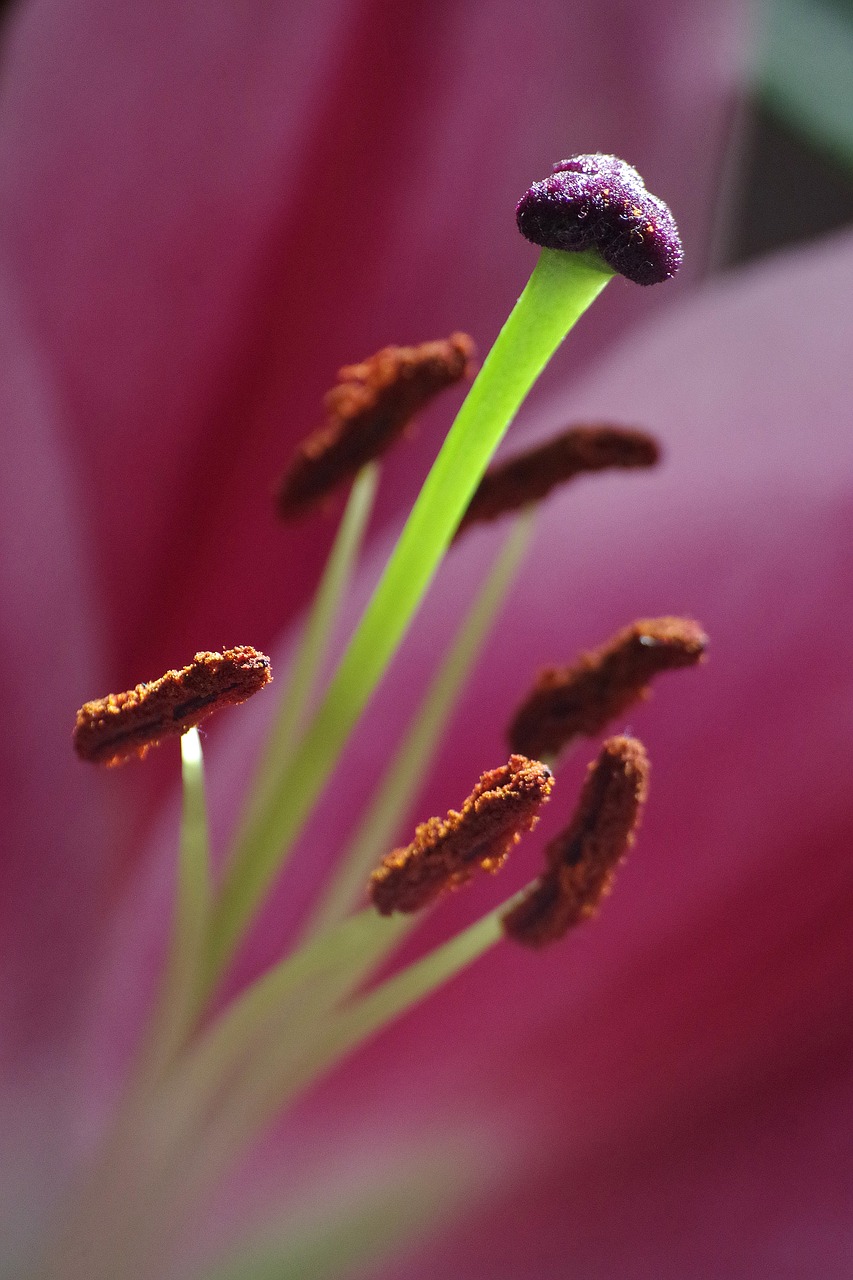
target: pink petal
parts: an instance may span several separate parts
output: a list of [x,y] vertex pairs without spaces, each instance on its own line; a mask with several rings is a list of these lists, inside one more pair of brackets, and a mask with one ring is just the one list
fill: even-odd
[[3,673],[3,733],[0,742],[0,801],[3,817],[0,889],[0,1237],[7,1262],[24,1242],[64,1174],[72,1154],[78,1117],[72,1111],[79,1037],[100,956],[109,843],[113,828],[107,791],[72,755],[70,736],[76,708],[93,691],[93,671],[100,658],[101,627],[88,570],[82,507],[68,433],[46,362],[13,297],[0,293],[0,420],[4,425],[4,464],[0,471],[0,512],[2,516],[0,667]]

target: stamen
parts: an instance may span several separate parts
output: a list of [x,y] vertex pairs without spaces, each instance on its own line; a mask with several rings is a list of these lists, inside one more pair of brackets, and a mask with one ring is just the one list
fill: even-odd
[[631,737],[614,737],[605,742],[597,760],[590,766],[574,816],[568,828],[548,844],[545,851],[546,870],[524,899],[502,918],[505,932],[513,939],[531,947],[541,947],[562,937],[570,928],[595,915],[603,898],[610,894],[617,866],[632,845],[647,795],[649,764],[643,744]]
[[338,485],[355,476],[362,466],[385,453],[410,424],[415,416],[442,390],[470,375],[475,346],[468,335],[454,332],[449,338],[409,347],[388,346],[361,363],[341,368],[337,384],[325,395],[326,422],[301,443],[280,485],[277,498],[277,510],[284,519],[300,515],[324,500]]
[[523,832],[531,830],[538,820],[538,808],[548,799],[554,779],[545,765],[514,754],[506,765],[483,774],[460,811],[451,810],[444,820],[434,817],[417,827],[412,844],[387,855],[370,879],[370,897],[381,914],[387,915],[395,911],[408,913],[422,909],[448,889],[454,889],[471,879],[477,868],[496,873]]
[[78,712],[73,736],[76,753],[84,760],[109,766],[117,765],[134,756],[142,758],[150,748],[170,736],[180,736],[221,707],[243,703],[272,679],[268,657],[249,646],[240,646],[219,652],[198,652],[189,665],[180,670],[171,670],[154,682],[138,684],[133,690],[86,703]]
[[535,686],[521,706],[507,732],[511,749],[539,758],[554,758],[576,736],[594,736],[635,702],[649,696],[648,682],[660,672],[696,665],[703,659],[708,640],[697,621],[678,617],[637,620],[597,650],[582,655],[574,666],[562,669],[542,670]]
[[490,521],[546,497],[552,489],[583,473],[613,468],[629,469],[654,466],[660,458],[660,448],[652,436],[640,430],[602,424],[571,427],[554,439],[490,469],[483,478],[457,531],[457,538],[472,524]]
[[576,155],[555,165],[550,177],[533,184],[518,204],[516,214],[519,229],[526,238],[541,247],[578,252],[595,249],[613,270],[640,285],[656,284],[674,276],[684,258],[678,230],[668,205],[648,191],[638,171],[613,155]]

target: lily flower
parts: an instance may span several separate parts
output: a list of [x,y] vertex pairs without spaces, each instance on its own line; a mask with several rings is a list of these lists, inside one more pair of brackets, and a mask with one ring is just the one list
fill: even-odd
[[[847,1174],[836,1138],[853,1060],[845,1016],[850,909],[843,834],[849,831],[849,640],[843,627],[845,550],[849,544],[849,444],[833,392],[846,374],[844,298],[850,287],[852,248],[842,240],[712,287],[642,325],[568,392],[555,384],[528,420],[524,436],[601,417],[648,423],[667,449],[661,474],[578,482],[543,508],[533,549],[417,803],[421,814],[459,803],[459,784],[494,764],[510,712],[539,664],[567,663],[637,617],[678,610],[701,618],[714,638],[714,664],[657,688],[653,701],[630,715],[653,755],[653,805],[605,921],[541,956],[505,944],[349,1062],[305,1099],[200,1217],[201,1259],[265,1187],[284,1213],[291,1243],[301,1223],[326,1223],[350,1248],[334,1275],[361,1261],[335,1204],[356,1205],[360,1186],[416,1188],[379,1215],[416,1229],[443,1212],[465,1227],[405,1274],[489,1275],[762,1273],[788,1263],[840,1274],[848,1238],[839,1212]],[[250,461],[233,453],[234,406],[271,436],[291,366],[318,367],[270,347],[278,309],[255,237],[258,289],[248,290],[246,264],[222,274],[232,319],[189,338],[198,314],[163,309],[175,326],[148,349],[114,335],[116,314],[139,324],[128,287],[107,269],[102,223],[63,211],[72,244],[51,312],[43,246],[59,205],[42,205],[38,222],[5,220],[12,285],[3,301],[6,422],[15,424],[2,506],[15,559],[5,562],[5,671],[13,673],[4,759],[11,844],[6,866],[4,1185],[10,1257],[32,1245],[74,1160],[90,1149],[115,1098],[161,953],[164,907],[173,891],[176,812],[166,804],[146,823],[154,786],[93,776],[65,753],[65,714],[140,656],[126,683],[157,671],[153,658],[203,625],[224,629],[257,602],[261,644],[305,596],[300,571],[276,613],[255,530],[262,522]],[[237,986],[293,938],[376,772],[377,750],[398,738],[459,612],[493,562],[501,529],[473,530],[455,552],[335,776],[334,801],[305,833],[284,900],[275,895],[239,961]],[[229,830],[263,720],[261,700],[210,740],[209,794],[214,838]],[[40,27],[37,6],[20,11],[9,66],[30,49],[61,68],[63,9]],[[413,944],[420,952],[496,901],[490,882],[440,906]],[[403,308],[390,297],[412,278],[410,227],[379,283],[378,312],[388,324]],[[333,247],[327,295],[305,303],[344,330],[348,306]],[[87,270],[105,282],[80,332],[69,325]],[[20,161],[7,208],[19,212],[43,190]],[[380,535],[356,585],[351,622],[384,557]],[[195,270],[233,230],[224,214],[219,241],[200,223]],[[269,231],[274,200],[259,191],[253,232]],[[221,13],[208,38],[232,51],[233,30]],[[239,330],[244,356],[223,370],[223,353]],[[22,118],[13,112],[3,143],[11,156]],[[293,65],[306,92],[312,70],[303,52]],[[294,640],[271,645],[276,670]],[[202,438],[214,403],[223,425]],[[151,41],[182,65],[183,48]],[[57,138],[75,122],[56,112]],[[241,330],[237,315],[256,315],[257,327]],[[157,290],[142,291],[153,320]]]

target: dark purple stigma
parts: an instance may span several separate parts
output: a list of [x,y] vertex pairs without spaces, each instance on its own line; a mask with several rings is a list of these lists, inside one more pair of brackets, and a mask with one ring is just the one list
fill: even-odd
[[550,177],[533,184],[518,203],[516,214],[519,230],[529,241],[546,248],[577,252],[595,249],[611,269],[642,285],[656,284],[674,276],[683,261],[683,251],[675,220],[667,205],[648,191],[637,170],[615,156],[598,154],[573,156],[556,164]]

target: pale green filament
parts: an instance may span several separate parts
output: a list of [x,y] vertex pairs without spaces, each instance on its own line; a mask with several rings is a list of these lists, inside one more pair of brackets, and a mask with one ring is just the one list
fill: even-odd
[[180,1047],[191,1026],[197,1006],[207,929],[211,917],[212,887],[202,748],[198,730],[192,727],[181,738],[182,784],[182,812],[177,877],[177,893],[171,946],[167,967],[137,1081],[137,1088],[156,1078]]
[[125,1209],[139,1178],[140,1150],[148,1147],[151,1137],[147,1128],[152,1106],[192,1026],[196,1007],[206,932],[211,914],[212,888],[202,746],[197,728],[192,728],[181,736],[182,785],[182,810],[172,937],[163,982],[136,1068],[97,1157],[77,1187],[74,1211],[62,1225],[42,1274],[68,1280],[106,1280],[117,1264],[117,1247],[110,1243],[110,1230],[121,1230]]
[[330,1024],[325,1035],[301,1064],[298,1087],[318,1075],[378,1030],[410,1009],[482,955],[504,937],[502,919],[524,896],[531,886],[527,886],[474,923],[345,1008]]
[[417,1003],[493,945],[502,935],[500,919],[521,897],[517,895],[422,959],[338,1010],[335,1002],[345,1000],[416,920],[410,916],[384,919],[371,910],[360,913],[283,961],[243,994],[155,1087],[124,1120],[121,1144],[111,1149],[99,1173],[97,1192],[62,1243],[56,1274],[66,1280],[83,1280],[69,1259],[82,1257],[88,1241],[97,1241],[98,1267],[93,1256],[86,1264],[86,1280],[106,1280],[115,1273],[131,1274],[142,1258],[156,1256],[197,1203],[272,1118],[308,1084],[382,1026]]
[[[415,922],[411,917],[382,918],[372,909],[349,919],[282,960],[236,998],[172,1063],[144,1092],[137,1089],[122,1110],[120,1132],[105,1151],[73,1233],[63,1239],[60,1254],[66,1258],[88,1238],[97,1237],[115,1264],[156,1245],[148,1237],[152,1223],[162,1235],[226,1169],[256,1135],[256,1104],[250,1083],[267,1059],[279,1061],[282,1053],[303,1053],[339,1003],[352,995]],[[108,1220],[92,1230],[92,1216],[109,1204]]]
[[212,889],[202,747],[198,729],[193,727],[181,737],[183,803],[180,842],[175,947],[175,968],[190,969],[194,966],[193,957],[197,952],[199,940],[203,937],[209,916],[212,900]]
[[265,810],[272,802],[282,782],[283,773],[303,727],[340,610],[343,597],[349,584],[373,507],[379,476],[379,464],[371,463],[363,467],[354,481],[347,505],[304,626],[285,686],[280,696],[278,711],[262,756],[247,804],[237,841],[237,847],[243,844]]
[[355,834],[321,900],[310,925],[309,932],[326,928],[344,916],[364,893],[369,874],[392,845],[400,825],[415,798],[438,743],[453,712],[458,696],[472,669],[529,544],[533,526],[533,511],[526,512],[516,521],[486,581],[480,589],[412,720]]
[[[337,1009],[329,1001],[334,985],[343,999],[384,951],[414,923],[413,917],[386,920],[367,910],[326,934],[279,966],[240,999],[241,1008],[233,1010],[231,1026],[221,1037],[216,1027],[166,1082],[149,1115],[134,1173],[137,1199],[146,1205],[144,1218],[128,1205],[120,1247],[128,1248],[134,1223],[142,1238],[152,1217],[162,1232],[169,1221],[179,1222],[275,1116],[309,1084],[375,1032],[419,1002],[502,938],[501,918],[522,897],[518,893],[476,923],[366,994]],[[349,976],[344,972],[352,945],[360,955]],[[323,976],[316,962],[324,950],[330,970]]]
[[396,916],[383,919],[371,907],[318,936],[277,963],[234,1000],[195,1044],[189,1048],[174,1082],[176,1088],[191,1094],[196,1104],[206,1095],[212,1095],[230,1072],[246,1059],[267,1051],[260,1042],[262,1037],[287,1036],[288,1018],[294,1008],[309,1002],[313,1018],[326,1014],[358,988],[417,922],[412,917]]
[[[374,1033],[421,1001],[503,938],[502,918],[523,896],[518,893],[465,930],[364,995],[351,1001],[340,1010],[316,1009],[310,987],[291,992],[275,1018],[267,1014],[264,1041],[254,1040],[256,1050],[246,1061],[231,1090],[221,1095],[206,1136],[192,1163],[199,1179],[206,1179],[217,1166],[223,1170],[272,1119],[307,1086]],[[298,1025],[299,1036],[288,1032]]]
[[452,538],[493,453],[533,383],[574,323],[595,299],[613,275],[596,254],[568,254],[543,250],[531,277],[475,381],[423,487],[383,575],[306,734],[287,763],[274,794],[252,822],[235,851],[213,918],[205,977],[207,990],[214,985],[250,922],[266,890],[303,827],[354,726],[398,646]]

